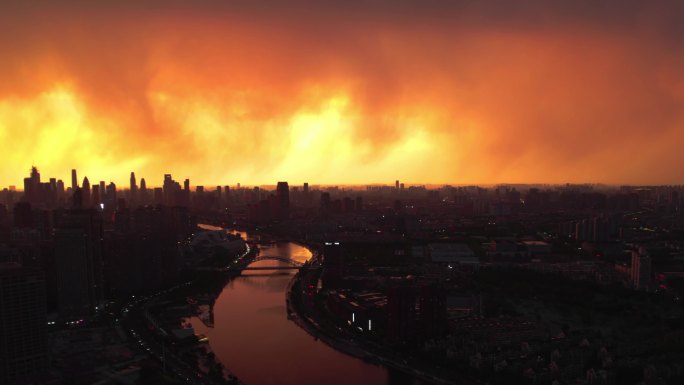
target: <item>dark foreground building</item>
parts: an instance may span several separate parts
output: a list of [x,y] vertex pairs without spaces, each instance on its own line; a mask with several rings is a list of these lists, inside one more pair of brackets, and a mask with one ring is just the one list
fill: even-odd
[[21,384],[40,383],[47,371],[48,365],[48,351],[45,284],[44,273],[39,270],[24,268],[14,263],[2,263],[0,267],[0,384]]

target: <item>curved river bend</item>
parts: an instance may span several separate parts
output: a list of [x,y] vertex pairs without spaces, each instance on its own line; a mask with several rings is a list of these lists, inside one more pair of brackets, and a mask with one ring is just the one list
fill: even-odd
[[[332,385],[369,384],[413,385],[422,383],[405,373],[367,363],[339,352],[314,338],[286,318],[285,293],[288,284],[294,274],[293,270],[259,270],[243,272],[242,276],[234,278],[223,289],[213,306],[215,327],[208,330],[197,318],[191,321],[198,332],[205,333],[209,338],[209,343],[217,358],[246,385]],[[260,256],[280,256],[303,262],[311,258],[312,254],[306,247],[290,242],[260,246]],[[279,266],[284,262],[266,260],[255,262],[250,266],[274,267]],[[249,234],[241,232],[242,238],[250,240]]]

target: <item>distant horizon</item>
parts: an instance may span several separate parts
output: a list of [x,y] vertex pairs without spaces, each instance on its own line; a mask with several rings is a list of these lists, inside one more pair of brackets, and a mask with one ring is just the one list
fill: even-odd
[[[462,183],[458,182],[432,183],[409,182],[398,179],[400,184],[407,188],[411,187],[442,188],[447,186],[456,187],[466,187],[531,186],[540,186],[559,187],[568,185],[575,186],[585,186],[613,188],[617,188],[625,186],[634,187],[684,186],[684,183],[618,183],[596,182],[504,182]],[[323,188],[338,187],[364,188],[369,186],[376,187],[394,187],[396,179],[389,182],[349,183],[320,183],[305,181],[301,182],[297,181],[293,182],[285,179],[281,179],[268,183],[246,183],[240,182],[226,183],[196,183],[189,177],[192,192],[198,186],[202,186],[208,191],[213,191],[217,186],[224,187],[236,188],[239,183],[241,188],[254,187],[275,188],[278,182],[287,182],[290,187],[302,186],[307,182],[310,188],[323,187]],[[78,185],[82,185],[84,177],[88,177],[91,185],[104,181],[107,185],[112,182],[117,186],[117,190],[122,191],[130,190],[129,185],[131,181],[119,182],[108,179],[91,178],[87,175],[81,175],[76,168]],[[38,165],[36,166],[41,176],[41,182],[46,183],[51,178],[63,181],[65,190],[71,186],[70,168],[68,178],[60,178],[44,174]],[[159,178],[162,182],[158,184],[150,182],[147,178],[136,173],[136,185],[140,186],[141,179],[145,179],[147,188],[149,189],[163,186],[163,179],[164,173]],[[23,192],[23,177],[20,183],[0,185],[0,189],[15,187],[15,191]],[[182,184],[186,177],[178,177],[171,173],[172,178]]]

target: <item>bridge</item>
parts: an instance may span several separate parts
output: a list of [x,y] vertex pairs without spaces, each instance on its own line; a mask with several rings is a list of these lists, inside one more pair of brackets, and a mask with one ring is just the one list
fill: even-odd
[[[206,266],[200,267],[195,267],[194,270],[199,271],[213,271],[239,273],[242,271],[259,270],[297,270],[304,266],[304,263],[280,256],[260,256],[253,259],[248,259],[237,261],[232,266],[224,267],[210,267]],[[271,260],[282,262],[286,264],[285,266],[250,266],[252,263],[260,261],[266,261]]]
[[288,258],[277,256],[260,256],[253,259],[250,263],[261,261],[272,260],[282,262],[287,264],[287,266],[275,266],[271,267],[265,266],[246,266],[240,270],[282,270],[299,269],[305,264]]

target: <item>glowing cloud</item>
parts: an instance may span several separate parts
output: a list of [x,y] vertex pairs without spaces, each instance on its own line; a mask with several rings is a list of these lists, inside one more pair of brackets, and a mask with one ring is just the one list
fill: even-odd
[[102,2],[88,7],[48,2],[39,7],[20,4],[0,4],[0,151],[7,166],[0,169],[0,185],[19,184],[33,163],[45,174],[67,180],[71,167],[94,180],[112,180],[125,186],[130,170],[155,186],[166,172],[199,184],[271,184],[278,180],[318,183],[378,183],[397,179],[417,183],[576,182],[643,183],[682,183],[684,159],[678,145],[684,141],[684,30],[680,21],[684,11],[682,2],[619,2],[619,6],[600,6],[593,2],[532,1],[514,5],[509,2],[428,1],[423,7],[409,2],[373,2],[363,5],[346,2],[204,2]]

